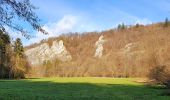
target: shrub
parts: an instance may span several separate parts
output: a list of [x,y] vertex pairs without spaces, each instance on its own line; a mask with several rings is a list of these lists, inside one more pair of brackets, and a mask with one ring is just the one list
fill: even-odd
[[157,66],[150,70],[149,77],[152,81],[153,83],[157,84],[164,85],[168,88],[170,88],[170,72],[169,72],[167,67],[166,66],[162,66],[160,65],[158,66]]

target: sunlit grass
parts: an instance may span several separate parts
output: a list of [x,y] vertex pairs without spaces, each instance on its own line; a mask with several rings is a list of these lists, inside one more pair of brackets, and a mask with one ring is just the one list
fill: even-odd
[[59,83],[73,83],[71,82],[76,83],[97,83],[112,84],[122,84],[131,85],[129,84],[138,85],[143,85],[136,82],[133,82],[139,79],[141,78],[113,78],[97,77],[54,77],[52,78],[47,78],[31,79],[26,79],[26,81],[34,81],[32,82],[39,81],[49,81]]
[[0,80],[0,100],[170,100],[170,97],[166,96],[162,96],[162,93],[166,90],[161,88],[156,88],[145,86],[144,84],[135,82],[135,80],[138,80],[138,78],[92,78],[88,77],[84,78],[78,78],[75,77],[71,78],[47,78],[16,80]]

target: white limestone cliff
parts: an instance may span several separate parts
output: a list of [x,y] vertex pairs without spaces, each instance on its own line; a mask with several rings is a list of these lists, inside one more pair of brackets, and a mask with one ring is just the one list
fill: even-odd
[[104,37],[105,36],[101,35],[98,40],[98,42],[97,40],[95,44],[96,48],[95,55],[94,56],[98,58],[101,58],[103,54],[103,45],[105,42]]
[[34,48],[28,49],[29,50],[25,51],[26,57],[27,55],[28,60],[31,64],[32,65],[39,65],[44,63],[44,61],[52,60],[57,59],[58,59],[63,62],[68,61],[70,61],[72,58],[70,54],[66,49],[64,45],[62,40],[58,41],[54,41],[51,47],[46,43],[41,44],[41,45]]

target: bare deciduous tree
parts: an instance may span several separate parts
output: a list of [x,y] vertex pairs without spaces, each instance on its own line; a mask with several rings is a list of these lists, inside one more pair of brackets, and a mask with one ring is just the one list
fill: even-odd
[[33,29],[41,32],[45,34],[47,34],[47,32],[43,29],[42,28],[41,24],[40,26],[40,21],[38,17],[35,13],[34,10],[37,8],[31,4],[30,1],[31,0],[0,0],[0,29],[4,31],[5,31],[5,26],[7,26],[15,30],[16,31],[18,31],[22,33],[22,35],[28,39],[30,38],[30,37],[28,30],[24,30],[24,29],[21,25],[17,24],[16,19],[19,19],[20,22],[21,20],[31,25]]

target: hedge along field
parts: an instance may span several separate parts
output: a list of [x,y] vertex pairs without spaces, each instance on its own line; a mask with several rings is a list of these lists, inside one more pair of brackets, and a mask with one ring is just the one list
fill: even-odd
[[144,83],[138,83],[134,81],[139,80],[136,78],[87,78],[89,77],[79,78],[73,77],[71,78],[37,78],[33,79],[15,80],[0,80],[0,100],[170,100],[170,96],[161,95],[167,90],[162,87],[154,86],[156,87],[149,87],[143,84]]

